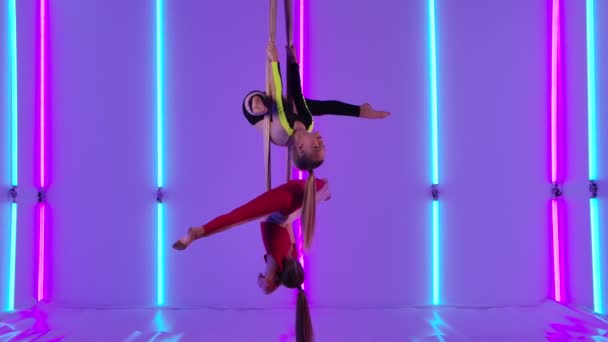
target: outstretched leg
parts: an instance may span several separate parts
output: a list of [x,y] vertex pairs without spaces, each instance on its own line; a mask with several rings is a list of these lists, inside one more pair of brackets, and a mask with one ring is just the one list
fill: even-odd
[[186,249],[194,240],[221,232],[233,227],[264,217],[274,212],[278,212],[284,215],[288,215],[299,208],[302,204],[303,190],[303,182],[294,180],[266,192],[252,200],[228,213],[220,216],[199,227],[191,227],[184,236],[173,244],[173,248],[180,250]]
[[287,77],[288,87],[287,92],[289,100],[295,105],[299,120],[305,125],[307,129],[313,124],[313,118],[305,100],[301,86],[300,71],[295,52],[295,48],[292,46],[287,46],[287,58],[288,62],[287,71]]

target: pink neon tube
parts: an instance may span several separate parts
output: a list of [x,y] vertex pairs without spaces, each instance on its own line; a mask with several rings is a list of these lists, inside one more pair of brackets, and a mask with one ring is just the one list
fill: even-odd
[[558,104],[557,100],[558,94],[558,79],[559,45],[559,33],[560,29],[559,24],[559,0],[553,0],[552,23],[552,49],[551,72],[551,144],[552,176],[552,181],[553,183],[557,182],[557,118]]
[[[558,97],[559,85],[558,78],[559,62],[560,44],[559,40],[560,26],[560,0],[553,0],[552,7],[552,41],[551,64],[551,177],[552,183],[558,183],[557,142],[557,133]],[[552,206],[552,240],[555,301],[561,302],[563,299],[560,241],[559,230],[559,215],[557,199],[553,199],[551,204]]]
[[[299,62],[301,85],[302,92],[304,93],[304,29],[304,0],[300,0],[299,17]],[[302,231],[301,220],[298,220],[299,232],[299,248],[302,252],[300,254],[299,261],[304,268],[303,238]],[[303,172],[300,170],[298,170],[298,179],[303,179]]]
[[559,234],[558,211],[558,204],[555,198],[552,202],[552,216],[553,236],[552,240],[553,258],[554,280],[555,288],[555,300],[559,302],[563,301],[562,300],[561,267],[561,262],[559,240]]
[[[45,171],[45,123],[46,87],[45,85],[46,81],[45,76],[46,72],[45,68],[46,56],[46,4],[45,0],[41,0],[40,3],[40,76],[40,171],[40,186],[43,190],[46,186]],[[41,203],[39,207],[39,239],[38,262],[37,299],[40,301],[44,299],[45,275],[45,204]]]

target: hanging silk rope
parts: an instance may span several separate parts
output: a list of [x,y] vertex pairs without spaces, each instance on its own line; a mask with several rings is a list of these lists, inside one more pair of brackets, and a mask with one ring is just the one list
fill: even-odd
[[[271,190],[271,150],[270,131],[272,120],[272,115],[264,115],[264,152],[267,190]],[[269,44],[275,45],[276,35],[276,17],[277,11],[276,0],[270,0],[269,33]],[[272,94],[271,83],[272,77],[271,60],[267,55],[266,62],[266,86],[265,90],[267,98],[272,98]]]
[[[266,177],[266,184],[267,190],[270,190],[272,186],[271,175],[271,135],[272,115],[264,115],[264,153]],[[276,0],[270,0],[269,31],[269,45],[276,45],[276,25],[277,7]],[[293,46],[293,36],[292,13],[292,9],[291,0],[285,0],[285,7],[284,5],[286,26],[287,46],[289,47]],[[271,61],[269,57],[266,58],[266,86],[265,90],[267,98],[272,98],[276,94],[272,94],[273,90],[271,85],[272,75]],[[286,178],[288,182],[291,178],[292,173],[291,168],[291,160],[292,158],[290,149],[287,149],[287,155]]]
[[[292,11],[291,0],[285,0],[284,3],[285,16],[286,26],[286,35],[288,43],[287,45],[289,49],[293,45],[292,22]],[[292,172],[291,161],[292,157],[290,148],[288,148],[286,164],[286,178],[288,182],[291,178]],[[289,102],[291,104],[292,100],[291,98]],[[287,73],[287,77],[289,77],[289,73]],[[288,85],[290,81],[288,78]]]

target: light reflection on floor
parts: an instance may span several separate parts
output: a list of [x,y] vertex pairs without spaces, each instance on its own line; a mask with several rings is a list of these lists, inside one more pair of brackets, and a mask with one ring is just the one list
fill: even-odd
[[[394,309],[356,309],[312,308],[316,342],[333,341],[513,341],[521,342],[534,341],[608,341],[608,322],[601,319],[552,302],[547,302],[536,306],[520,307],[486,308],[480,309],[443,307],[439,308],[425,307]],[[0,342],[7,341],[87,341],[171,342],[200,341],[295,341],[293,325],[294,313],[291,309],[157,309],[64,308],[46,304],[39,304],[33,308],[0,314]]]

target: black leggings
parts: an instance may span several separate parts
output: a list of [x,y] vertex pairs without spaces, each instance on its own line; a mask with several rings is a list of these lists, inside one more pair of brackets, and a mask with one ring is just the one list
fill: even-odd
[[[360,113],[360,106],[333,100],[314,100],[305,98],[305,100],[310,113],[314,116],[331,115],[346,116],[359,117]],[[253,115],[245,112],[244,114],[246,118],[251,125],[254,125],[263,120],[264,115]],[[286,111],[286,115],[291,126],[295,120],[300,118],[296,115],[290,114],[291,110]]]
[[[288,123],[292,128],[296,120],[301,121],[308,129],[312,123],[312,116],[332,115],[360,117],[360,106],[333,100],[314,100],[304,98],[302,92],[299,71],[299,66],[296,62],[291,62],[288,67],[287,82],[288,80],[287,99],[282,101]],[[252,126],[263,120],[263,115],[253,115],[244,111],[244,115]],[[276,110],[276,106],[271,103],[268,99],[264,101],[271,113]],[[295,103],[297,114],[292,111],[291,100]]]

